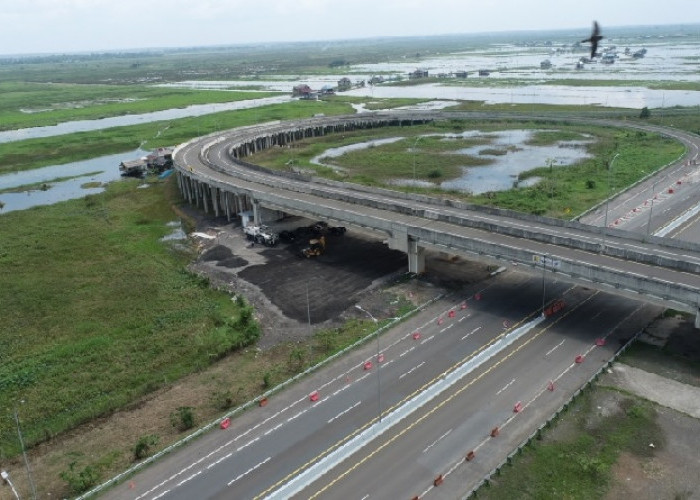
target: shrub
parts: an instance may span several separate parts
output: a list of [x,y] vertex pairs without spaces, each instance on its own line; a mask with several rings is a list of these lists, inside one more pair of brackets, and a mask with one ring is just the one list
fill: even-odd
[[643,107],[641,111],[639,117],[642,119],[650,118],[651,117],[651,113],[648,107]]
[[193,428],[195,424],[195,420],[193,411],[192,407],[183,406],[185,407],[178,407],[175,411],[171,413],[170,418],[171,424],[175,427],[180,431],[184,431]]
[[99,469],[91,465],[87,465],[80,471],[75,471],[76,462],[74,461],[69,464],[69,469],[59,474],[62,479],[67,482],[72,491],[77,494],[85,492],[97,484],[100,476]]
[[135,460],[140,460],[150,455],[152,447],[158,444],[159,440],[157,435],[152,434],[139,437],[137,442],[133,449],[134,457]]

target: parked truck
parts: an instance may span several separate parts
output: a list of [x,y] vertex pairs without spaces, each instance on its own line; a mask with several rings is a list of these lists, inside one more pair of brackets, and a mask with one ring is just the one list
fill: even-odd
[[243,228],[243,230],[246,235],[247,239],[256,243],[271,247],[275,246],[279,240],[279,236],[268,227],[263,225],[258,226],[254,225],[250,225]]

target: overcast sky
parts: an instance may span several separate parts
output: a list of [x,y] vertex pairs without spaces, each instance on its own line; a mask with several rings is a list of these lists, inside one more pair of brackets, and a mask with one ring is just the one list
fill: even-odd
[[700,2],[695,0],[441,0],[92,0],[0,0],[0,54],[12,54],[96,51],[133,48],[220,45],[274,41],[295,41],[326,40],[383,36],[406,36],[522,30],[530,31],[578,28],[586,34],[593,19],[597,19],[604,30],[606,26],[657,25],[700,22]]

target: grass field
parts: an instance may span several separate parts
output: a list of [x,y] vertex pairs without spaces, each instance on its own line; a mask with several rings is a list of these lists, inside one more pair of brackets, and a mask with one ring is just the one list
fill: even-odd
[[[544,179],[533,186],[473,195],[468,193],[416,187],[394,188],[459,199],[483,205],[491,205],[536,214],[569,218],[584,211],[607,197],[678,158],[685,151],[680,144],[661,135],[595,126],[583,126],[544,121],[532,122],[471,121],[463,123],[451,120],[428,125],[405,128],[385,128],[345,133],[341,137],[329,136],[296,142],[294,148],[269,150],[254,155],[250,160],[277,169],[302,168],[330,178],[371,185],[389,186],[390,181],[397,178],[414,179],[436,183],[461,176],[461,167],[477,168],[490,162],[482,157],[457,154],[459,150],[477,144],[489,144],[486,138],[461,138],[448,141],[424,135],[457,133],[467,130],[489,131],[515,129],[531,129],[538,131],[531,141],[531,145],[551,145],[561,141],[593,136],[596,141],[586,147],[592,157],[571,166],[546,165],[520,174],[520,181],[534,176]],[[329,148],[376,139],[383,137],[404,137],[400,141],[353,151],[326,161],[339,168],[335,169],[310,163],[311,159]],[[615,154],[619,154],[611,170],[607,168]]]
[[0,92],[3,96],[0,106],[0,130],[10,130],[29,127],[47,126],[69,121],[82,120],[91,120],[122,115],[145,113],[168,109],[182,108],[190,105],[227,102],[266,97],[279,93],[240,91],[233,92],[219,91],[193,90],[137,85],[112,85],[4,82],[0,84]]
[[4,144],[0,150],[0,174],[51,165],[67,163],[99,156],[133,150],[140,146],[146,149],[179,144],[195,137],[221,130],[268,121],[304,118],[309,118],[318,113],[329,115],[352,113],[351,101],[340,100],[320,101],[298,101],[249,109],[215,113],[198,117],[186,118],[164,122],[154,122],[140,125],[110,128],[98,131],[77,133],[52,137],[32,139]]
[[[259,333],[248,306],[232,302],[227,295],[210,290],[208,282],[182,271],[193,254],[170,247],[159,239],[172,230],[165,224],[177,219],[170,206],[178,198],[172,181],[165,184],[152,183],[148,189],[137,189],[138,181],[111,183],[106,193],[60,204],[4,214],[0,226],[0,303],[4,304],[0,337],[0,398],[4,413],[21,402],[25,439],[29,447],[80,423],[128,404],[134,399],[195,370],[200,370],[238,347],[255,341]],[[11,418],[0,418],[0,458],[14,456],[19,450]]]
[[[663,441],[663,432],[655,421],[656,414],[653,404],[641,399],[630,398],[622,402],[622,409],[601,418],[599,409],[594,405],[599,401],[588,391],[569,406],[568,410],[555,425],[554,431],[545,432],[543,440],[533,439],[521,454],[514,457],[512,466],[507,465],[484,486],[477,491],[476,498],[494,499],[509,498],[556,498],[579,499],[604,498],[612,479],[612,468],[621,453],[626,452],[647,458],[654,451],[647,444],[654,443],[661,448]],[[598,387],[596,391],[607,391],[612,390]]]

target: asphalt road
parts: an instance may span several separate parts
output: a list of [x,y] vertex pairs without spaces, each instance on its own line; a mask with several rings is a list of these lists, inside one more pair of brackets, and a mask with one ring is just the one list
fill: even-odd
[[[457,498],[470,489],[535,429],[612,356],[613,352],[658,311],[641,303],[546,279],[545,299],[565,298],[567,309],[535,326],[469,373],[454,375],[458,369],[490,345],[495,345],[541,312],[544,280],[509,271],[458,297],[447,298],[430,306],[425,312],[307,378],[270,400],[267,406],[253,408],[234,421],[229,429],[212,431],[186,447],[180,449],[105,494],[105,498],[281,498],[293,495],[302,498]],[[381,435],[357,451],[350,450],[325,472],[297,482],[292,490],[281,490],[293,479],[320,465],[353,437],[382,428]],[[669,218],[689,202],[690,194],[665,208],[658,217]],[[390,427],[386,422],[408,402],[419,407]],[[624,218],[626,206],[613,207],[608,216]],[[319,401],[311,402],[308,395],[319,390]],[[450,377],[458,379],[445,388],[440,383]],[[441,474],[445,481],[437,487],[432,482]],[[476,452],[473,461],[463,459],[470,450]],[[489,434],[494,427],[500,428],[496,438]],[[366,361],[372,361],[372,369],[363,367]],[[522,407],[518,413],[513,410],[518,401]],[[547,390],[551,380],[555,390]],[[377,419],[381,411],[383,426]],[[580,354],[584,362],[575,362]],[[681,232],[693,233],[692,227]],[[380,364],[377,353],[384,355]],[[603,337],[605,345],[596,344]]]

